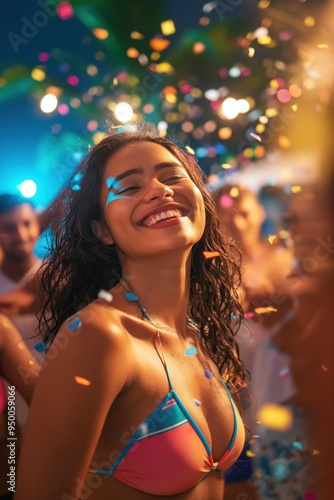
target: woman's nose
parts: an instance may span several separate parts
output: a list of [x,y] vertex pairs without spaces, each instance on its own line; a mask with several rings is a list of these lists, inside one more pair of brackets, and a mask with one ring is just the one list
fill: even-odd
[[147,202],[152,201],[155,199],[159,198],[163,199],[170,198],[174,195],[174,192],[172,188],[162,183],[156,179],[153,179],[147,188],[147,192],[145,193],[144,200]]

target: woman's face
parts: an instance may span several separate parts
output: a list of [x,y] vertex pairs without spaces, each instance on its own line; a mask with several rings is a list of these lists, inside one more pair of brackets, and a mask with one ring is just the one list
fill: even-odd
[[107,162],[102,183],[101,198],[105,223],[105,237],[102,241],[106,244],[114,244],[123,254],[134,257],[151,256],[181,248],[190,248],[201,238],[205,225],[205,210],[202,195],[200,191],[190,178],[186,169],[174,155],[161,145],[151,142],[134,142],[123,147],[110,157]]

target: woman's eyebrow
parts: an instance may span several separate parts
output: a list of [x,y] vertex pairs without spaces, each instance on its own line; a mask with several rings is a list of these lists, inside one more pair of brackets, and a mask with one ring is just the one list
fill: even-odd
[[[127,177],[134,174],[141,174],[145,171],[144,170],[141,166],[137,168],[130,169],[128,170],[123,172],[114,178],[118,181]],[[173,167],[177,167],[184,168],[182,164],[175,162],[162,162],[158,164],[153,168],[157,171],[160,170],[164,168]]]

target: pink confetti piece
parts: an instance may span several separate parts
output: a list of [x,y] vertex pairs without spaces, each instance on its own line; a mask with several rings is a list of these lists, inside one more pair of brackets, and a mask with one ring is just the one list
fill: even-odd
[[247,312],[244,314],[244,318],[247,319],[249,319],[253,317],[254,315],[254,313],[252,312]]
[[260,142],[262,142],[262,140],[260,136],[252,132],[249,134],[249,135]]
[[112,302],[113,298],[112,294],[103,289],[101,289],[98,293],[97,295],[98,297],[99,298],[106,301],[107,302]]

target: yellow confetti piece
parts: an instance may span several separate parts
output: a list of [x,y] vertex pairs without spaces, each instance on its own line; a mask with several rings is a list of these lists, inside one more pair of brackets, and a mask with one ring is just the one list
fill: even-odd
[[254,453],[250,450],[246,450],[246,456],[249,457],[254,457],[257,455]]
[[233,165],[226,163],[224,163],[220,166],[224,169],[228,169],[233,168]]
[[156,72],[159,73],[166,73],[170,74],[174,72],[174,68],[170,65],[171,64],[167,62],[163,62],[156,65]]
[[46,78],[46,74],[42,69],[38,68],[34,68],[31,72],[31,76],[34,80],[38,81],[42,81]]
[[277,312],[277,309],[270,306],[266,307],[258,307],[254,309],[254,312],[257,314],[263,314],[271,312]]
[[274,404],[266,404],[260,409],[258,414],[260,418],[263,425],[268,428],[280,431],[286,431],[290,429],[292,425],[293,421],[293,416],[291,410],[288,408],[280,405]]
[[284,148],[289,148],[291,145],[291,141],[287,136],[281,135],[278,138],[278,143],[279,147]]
[[293,185],[295,186],[291,186],[291,191],[292,193],[296,193],[301,192],[302,189],[301,186],[297,185]]
[[128,49],[126,53],[129,58],[137,58],[139,54],[138,50],[132,47]]
[[95,36],[97,38],[100,40],[104,40],[108,38],[109,34],[107,30],[102,28],[96,28],[92,30],[92,32]]
[[239,189],[238,187],[234,187],[229,191],[229,195],[233,198],[235,198],[239,196]]
[[150,40],[149,44],[152,49],[157,52],[160,52],[166,49],[170,44],[170,40],[159,38],[154,38]]
[[91,385],[91,381],[90,381],[87,379],[83,377],[79,376],[74,376],[74,378],[76,382],[77,383],[84,386],[88,386]]
[[329,46],[326,44],[317,44],[317,47],[321,49],[329,49]]
[[175,27],[173,20],[168,20],[161,22],[161,30],[163,34],[163,35],[167,36],[175,33],[176,30]]
[[131,31],[130,37],[133,39],[140,40],[144,39],[144,35],[137,31],[133,31],[132,33]]
[[195,153],[195,152],[190,146],[186,146],[186,150],[191,154],[194,155]]
[[203,251],[203,254],[206,259],[212,258],[215,257],[219,257],[219,252],[215,251]]
[[277,237],[276,235],[269,235],[268,238],[269,243],[272,245],[275,241]]
[[249,47],[248,50],[248,55],[251,59],[253,57],[255,53],[255,49],[253,47]]
[[309,27],[311,27],[315,25],[315,19],[313,17],[309,16],[304,19],[304,24]]

